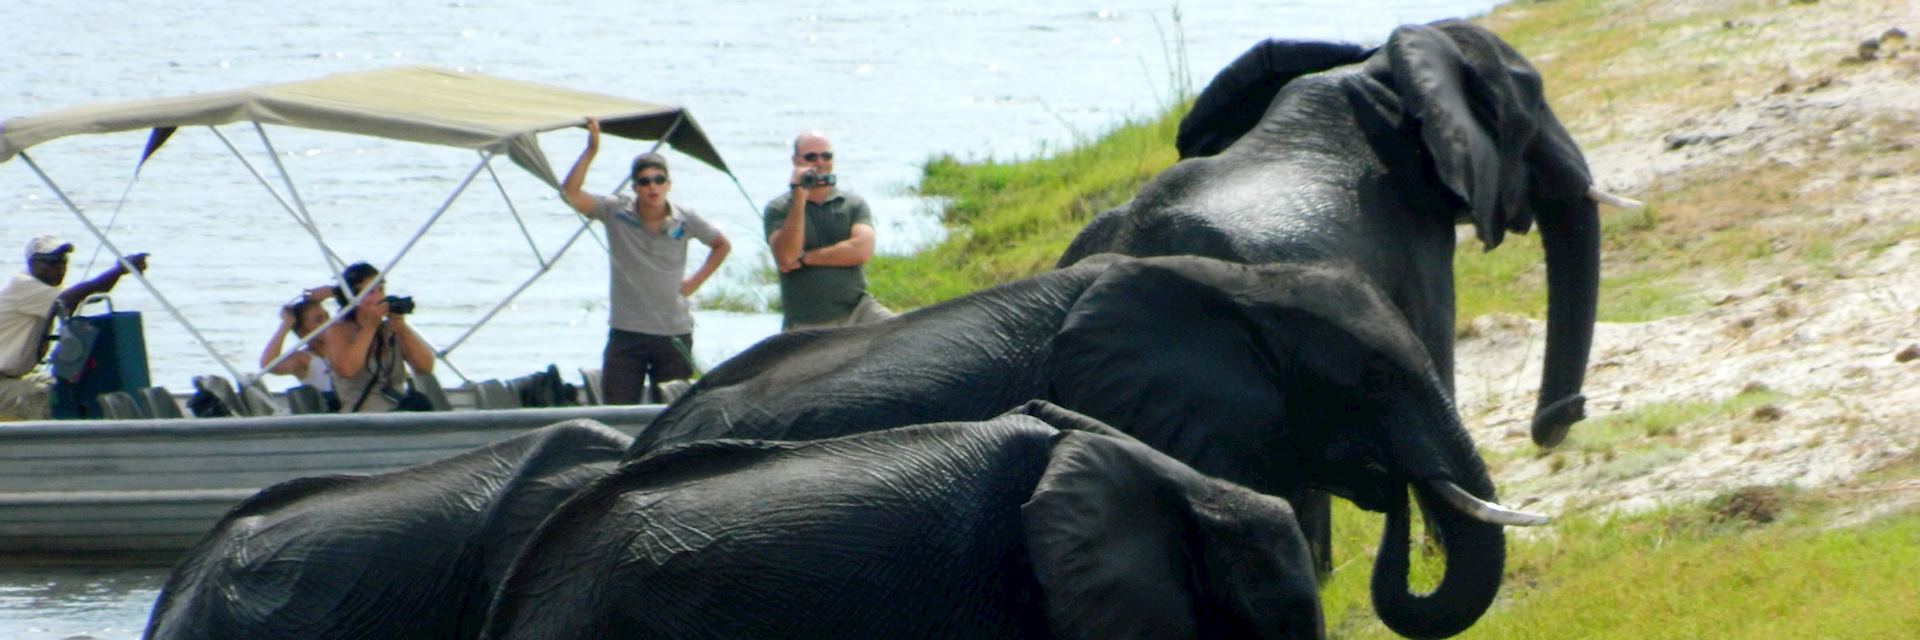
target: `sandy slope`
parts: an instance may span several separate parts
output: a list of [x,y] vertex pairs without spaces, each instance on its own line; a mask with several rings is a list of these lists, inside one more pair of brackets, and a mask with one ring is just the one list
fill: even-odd
[[[1458,387],[1462,412],[1493,466],[1508,504],[1567,515],[1594,509],[1640,510],[1666,502],[1705,499],[1747,486],[1788,484],[1856,497],[1860,516],[1920,502],[1920,480],[1861,483],[1861,474],[1920,454],[1920,256],[1920,237],[1908,237],[1875,256],[1864,251],[1836,257],[1836,274],[1811,275],[1801,269],[1746,273],[1730,286],[1722,279],[1699,284],[1712,308],[1684,317],[1598,327],[1586,391],[1590,420],[1574,427],[1573,438],[1553,455],[1537,452],[1526,429],[1538,383],[1543,325],[1520,317],[1490,316],[1475,320],[1458,345]],[[1608,125],[1619,142],[1587,149],[1598,180],[1612,190],[1660,203],[1657,186],[1678,184],[1717,163],[1749,162],[1755,156],[1821,171],[1812,184],[1843,189],[1831,210],[1815,209],[1830,220],[1755,219],[1753,224],[1830,224],[1837,230],[1920,224],[1920,175],[1884,155],[1857,162],[1822,162],[1820,155],[1843,143],[1870,143],[1901,152],[1920,147],[1920,128],[1898,125],[1920,120],[1920,47],[1896,37],[1887,39],[1872,61],[1851,60],[1836,52],[1831,64],[1801,69],[1783,62],[1818,47],[1851,54],[1861,42],[1897,27],[1920,37],[1920,2],[1826,2],[1794,11],[1791,23],[1728,24],[1779,42],[1771,48],[1781,59],[1752,61],[1757,73],[1778,74],[1779,85],[1723,108],[1684,114],[1629,110]],[[1610,446],[1596,444],[1595,419],[1664,406],[1722,403],[1744,391],[1771,391],[1768,402],[1681,425],[1672,434],[1636,434]],[[1655,3],[1661,10],[1684,11],[1684,3]],[[1580,140],[1601,137],[1575,129]]]

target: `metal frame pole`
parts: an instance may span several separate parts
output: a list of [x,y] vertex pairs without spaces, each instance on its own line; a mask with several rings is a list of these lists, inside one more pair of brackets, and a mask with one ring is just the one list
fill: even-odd
[[241,379],[240,374],[180,312],[144,275],[141,271],[128,262],[125,255],[77,206],[68,196],[25,152],[18,154],[29,167],[55,194],[60,200],[113,255],[127,274],[135,277],[156,299],[225,370],[237,380]]
[[[217,127],[209,126],[209,130],[222,141],[232,154],[253,176],[256,180],[310,235],[316,242],[324,260],[329,266],[330,271],[337,272],[344,268],[345,263],[324,240],[316,225],[312,221],[310,212],[305,211],[304,202],[297,201],[298,209],[274,189],[265,177]],[[279,164],[271,146],[267,146],[269,153],[274,155],[277,164]],[[287,176],[284,165],[279,165],[283,176]]]

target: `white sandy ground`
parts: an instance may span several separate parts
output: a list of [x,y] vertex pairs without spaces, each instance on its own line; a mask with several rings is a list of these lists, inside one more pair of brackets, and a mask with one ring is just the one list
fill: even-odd
[[[1750,486],[1788,485],[1846,496],[1854,508],[1834,524],[1841,527],[1920,502],[1920,480],[1862,481],[1863,474],[1920,455],[1920,238],[1902,238],[1882,253],[1836,256],[1832,270],[1791,267],[1772,273],[1748,271],[1731,286],[1720,280],[1699,285],[1710,309],[1646,323],[1602,323],[1597,329],[1585,390],[1589,417],[1554,454],[1541,454],[1528,437],[1544,337],[1543,322],[1496,314],[1473,320],[1458,343],[1457,386],[1460,408],[1509,506],[1557,514],[1637,512],[1661,505],[1704,500]],[[1878,58],[1800,70],[1785,63],[1755,72],[1779,75],[1781,84],[1763,95],[1744,96],[1724,109],[1674,120],[1659,114],[1629,114],[1607,125],[1618,142],[1587,150],[1598,182],[1611,191],[1658,202],[1660,194],[1646,192],[1659,180],[1708,166],[1754,157],[1801,166],[1816,154],[1848,144],[1868,144],[1903,155],[1920,143],[1920,49],[1910,39],[1889,38]],[[1830,210],[1804,214],[1757,212],[1754,224],[1831,224],[1836,233],[1865,228],[1892,229],[1920,222],[1920,175],[1898,169],[1897,158],[1871,155],[1857,163],[1834,163],[1813,185],[1858,184]],[[1793,17],[1793,22],[1729,25],[1765,38],[1792,33],[1779,48],[1783,60],[1816,45],[1846,52],[1896,26],[1920,38],[1920,2],[1863,8],[1829,0]],[[1717,404],[1749,389],[1775,393],[1766,404],[1683,424],[1672,434],[1635,434],[1608,446],[1580,446],[1595,437],[1594,420],[1666,403]],[[1830,220],[1769,220],[1765,217],[1820,214]]]

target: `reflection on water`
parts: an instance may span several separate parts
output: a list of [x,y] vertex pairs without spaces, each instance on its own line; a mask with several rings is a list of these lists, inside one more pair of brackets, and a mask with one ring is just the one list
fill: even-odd
[[143,631],[146,617],[164,579],[165,570],[161,568],[103,569],[36,568],[0,570],[0,636],[12,640],[63,640],[73,638],[95,638],[113,640],[138,638]]

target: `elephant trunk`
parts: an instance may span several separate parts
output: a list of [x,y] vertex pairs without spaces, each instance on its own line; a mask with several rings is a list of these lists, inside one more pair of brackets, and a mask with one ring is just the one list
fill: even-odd
[[1478,521],[1446,505],[1430,486],[1416,485],[1419,503],[1445,552],[1445,571],[1437,587],[1428,594],[1414,594],[1409,591],[1410,522],[1406,487],[1402,485],[1390,495],[1385,527],[1371,581],[1372,600],[1378,617],[1393,631],[1408,638],[1446,638],[1465,631],[1482,616],[1498,593],[1504,568],[1505,542],[1502,526]]
[[1532,424],[1532,437],[1539,447],[1558,446],[1572,425],[1585,417],[1582,386],[1591,349],[1599,286],[1600,229],[1597,204],[1584,197],[1561,205],[1541,209],[1538,221],[1547,270],[1548,290],[1547,344],[1537,407]]
[[[1468,629],[1490,607],[1501,585],[1505,562],[1504,529],[1497,516],[1482,519],[1453,505],[1457,502],[1497,512],[1508,511],[1497,506],[1493,482],[1437,376],[1429,375],[1423,383],[1399,385],[1413,393],[1390,406],[1386,415],[1389,448],[1384,457],[1400,480],[1389,484],[1380,504],[1387,518],[1370,584],[1376,614],[1392,631],[1410,638],[1447,638]],[[1427,594],[1409,592],[1410,523],[1409,482],[1429,525],[1429,533],[1444,552],[1445,568],[1437,586]],[[1469,494],[1465,496],[1448,496],[1454,492]]]

